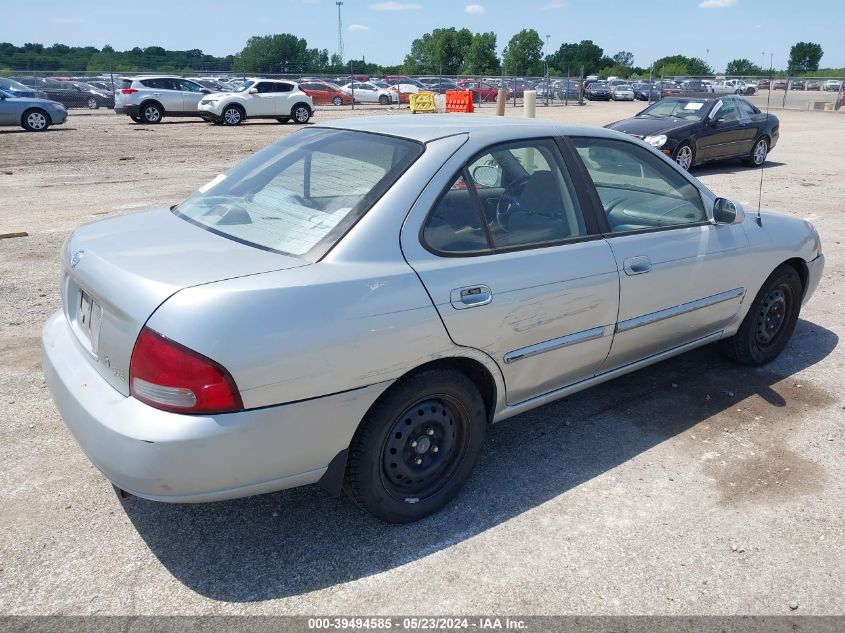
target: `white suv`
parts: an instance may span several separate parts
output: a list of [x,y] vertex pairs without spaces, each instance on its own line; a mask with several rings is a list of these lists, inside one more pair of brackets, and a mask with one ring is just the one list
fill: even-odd
[[300,90],[297,84],[289,81],[257,78],[248,78],[232,92],[214,93],[203,98],[199,105],[200,115],[214,123],[226,125],[238,125],[248,118],[273,118],[283,124],[292,119],[297,123],[303,124],[308,122],[314,111],[312,99],[307,94]]
[[122,78],[115,92],[115,113],[125,114],[138,123],[156,124],[160,122],[164,116],[188,116],[199,117],[198,106],[201,99],[212,91],[193,81],[179,77],[157,76],[139,76],[130,78]]

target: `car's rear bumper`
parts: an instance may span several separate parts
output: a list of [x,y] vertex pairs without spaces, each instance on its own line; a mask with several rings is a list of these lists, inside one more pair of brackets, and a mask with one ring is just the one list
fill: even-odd
[[95,371],[60,310],[44,326],[42,337],[43,372],[54,400],[68,428],[91,461],[115,486],[137,496],[164,502],[203,502],[242,497],[317,482],[333,458],[348,446],[360,420],[387,385],[383,383],[339,394],[289,404],[222,415],[189,416],[161,411],[117,392]]
[[127,105],[115,106],[114,109],[115,113],[120,114],[127,115],[131,117],[138,117],[140,114],[140,104],[136,105]]

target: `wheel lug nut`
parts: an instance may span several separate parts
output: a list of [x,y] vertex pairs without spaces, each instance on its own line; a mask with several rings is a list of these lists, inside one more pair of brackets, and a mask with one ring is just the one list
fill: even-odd
[[426,432],[429,436],[433,436],[434,434],[434,429],[432,428],[428,428]]
[[415,464],[420,465],[422,463],[422,459],[419,457],[418,456],[415,460]]
[[435,445],[435,446],[432,447],[431,450],[433,453],[437,453],[439,451],[439,447]]

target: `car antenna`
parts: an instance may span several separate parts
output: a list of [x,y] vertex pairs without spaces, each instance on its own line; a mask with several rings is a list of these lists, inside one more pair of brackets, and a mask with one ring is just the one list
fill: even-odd
[[[769,113],[772,90],[773,90],[773,52],[770,56],[769,83],[769,87],[766,108],[765,128],[768,129]],[[756,220],[757,225],[762,228],[761,207],[763,184],[763,179],[765,160],[760,164],[760,183],[758,195],[758,206]]]

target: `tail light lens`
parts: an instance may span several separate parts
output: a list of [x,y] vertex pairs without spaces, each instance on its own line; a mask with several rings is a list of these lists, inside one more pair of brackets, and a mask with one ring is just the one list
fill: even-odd
[[127,89],[122,89],[120,90],[121,94],[128,95],[134,94],[135,93],[139,91],[136,89],[129,88]]
[[139,335],[134,347],[130,363],[130,392],[135,398],[155,408],[178,413],[206,414],[227,413],[244,409],[242,399],[232,376],[225,368],[211,359],[165,337],[145,326]]

